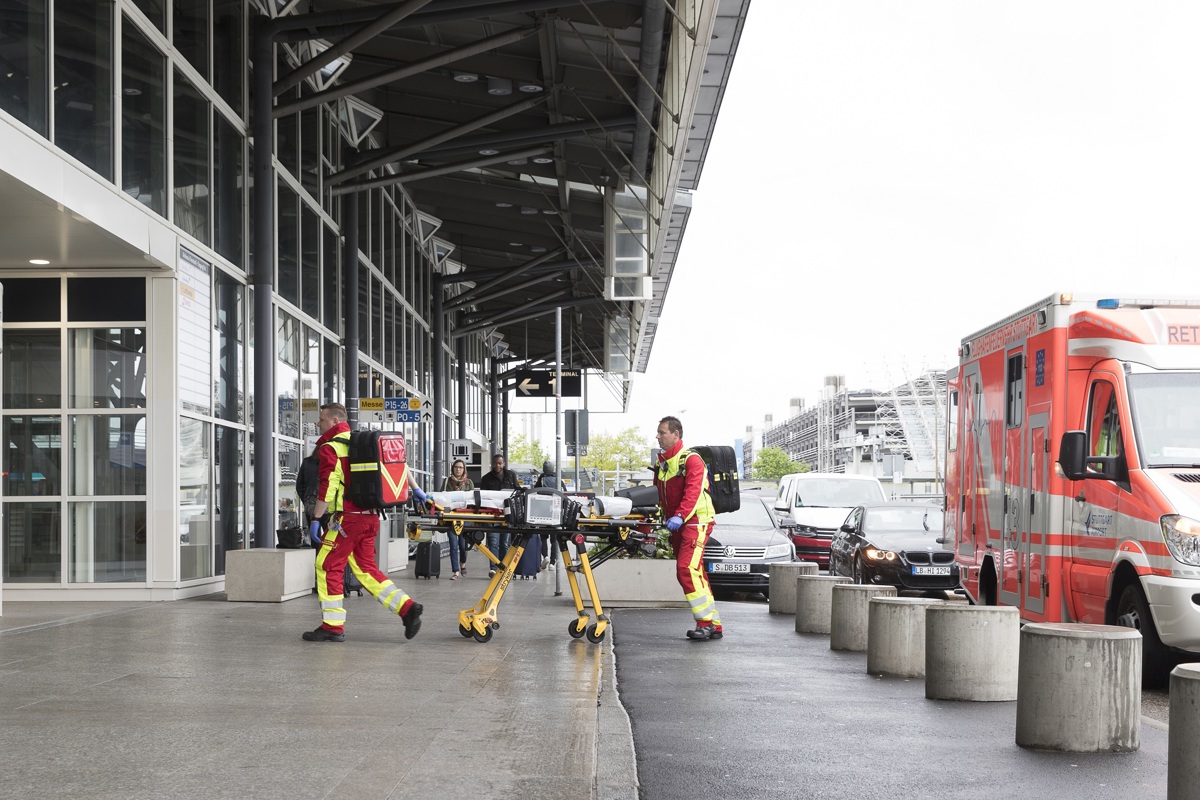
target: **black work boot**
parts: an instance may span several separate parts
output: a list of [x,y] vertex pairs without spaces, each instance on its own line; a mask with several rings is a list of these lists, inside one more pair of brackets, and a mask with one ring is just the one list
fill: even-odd
[[344,633],[334,633],[322,627],[319,627],[312,631],[307,631],[302,634],[303,640],[307,641],[330,642],[345,642],[345,637]]
[[712,625],[702,626],[698,625],[695,629],[687,631],[686,636],[692,640],[713,640],[723,638],[723,633]]
[[416,636],[420,629],[421,625],[421,615],[423,611],[423,606],[414,601],[410,607],[408,612],[401,616],[405,629],[405,639],[411,639]]

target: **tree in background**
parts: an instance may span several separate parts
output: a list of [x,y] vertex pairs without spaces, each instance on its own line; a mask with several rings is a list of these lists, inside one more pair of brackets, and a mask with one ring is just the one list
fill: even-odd
[[509,449],[506,460],[511,464],[531,464],[540,471],[543,461],[552,460],[550,455],[543,449],[541,443],[537,441],[530,441],[525,434],[518,434],[509,438]]
[[792,462],[784,451],[780,448],[768,447],[760,451],[752,467],[753,479],[763,481],[776,481],[785,474],[809,472],[811,468],[806,462]]
[[[617,468],[618,458],[622,472],[637,472],[648,468],[650,461],[650,451],[655,445],[634,426],[616,434],[594,433],[590,435],[587,447],[588,454],[580,460],[581,466],[603,470],[613,470]],[[568,458],[569,462],[573,463],[573,459]]]

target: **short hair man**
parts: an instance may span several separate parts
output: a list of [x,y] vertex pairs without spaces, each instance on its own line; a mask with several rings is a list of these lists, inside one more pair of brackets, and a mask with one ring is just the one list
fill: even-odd
[[679,419],[669,415],[659,421],[656,436],[660,449],[654,480],[659,496],[659,506],[667,528],[671,532],[669,540],[677,560],[677,577],[691,608],[697,626],[686,634],[689,639],[699,640],[721,639],[723,632],[711,587],[704,571],[703,552],[713,528],[715,513],[709,491],[706,465],[700,455],[685,449],[682,442],[683,428]]
[[[344,572],[347,563],[365,588],[388,610],[400,616],[405,628],[405,637],[411,639],[419,631],[423,606],[412,599],[377,567],[375,552],[376,540],[379,529],[379,517],[376,511],[358,508],[345,495],[350,476],[349,459],[350,430],[345,406],[339,403],[321,405],[318,426],[321,433],[316,449],[319,464],[317,498],[310,535],[319,537],[320,545],[316,558],[317,589],[322,611],[322,625],[314,630],[305,632],[302,637],[306,641],[344,642],[345,609],[343,605]],[[427,500],[408,472],[407,479],[422,504]]]
[[[497,452],[491,459],[492,470],[482,476],[479,485],[480,490],[517,490],[520,486],[516,473],[506,468],[505,456]],[[511,535],[507,532],[494,530],[487,534],[487,547],[502,563],[509,547]],[[497,570],[493,564],[489,571],[489,577],[493,576]]]

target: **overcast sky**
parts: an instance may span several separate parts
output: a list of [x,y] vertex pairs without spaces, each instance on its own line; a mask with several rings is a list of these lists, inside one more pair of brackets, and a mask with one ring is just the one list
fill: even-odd
[[[690,444],[730,444],[769,413],[782,422],[793,396],[816,402],[825,375],[842,374],[852,387],[888,388],[908,374],[952,366],[960,338],[1052,292],[1200,295],[1200,4],[1184,2],[941,2],[752,0],[646,374],[636,375],[630,414],[592,414],[592,431],[643,427],[650,441],[659,416],[678,414]],[[605,407],[593,392],[592,410]]]

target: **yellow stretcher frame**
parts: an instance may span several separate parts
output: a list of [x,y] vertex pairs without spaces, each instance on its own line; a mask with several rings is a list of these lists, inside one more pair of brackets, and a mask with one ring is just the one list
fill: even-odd
[[[630,535],[635,529],[650,524],[645,517],[579,519],[579,530],[511,528],[497,515],[478,512],[439,511],[434,514],[432,523],[423,525],[424,517],[410,524],[410,537],[419,536],[422,529],[457,533],[471,537],[476,549],[498,568],[474,607],[458,611],[459,634],[485,644],[500,627],[499,606],[530,537],[548,534],[560,551],[577,615],[568,625],[568,633],[573,639],[585,638],[595,645],[604,640],[610,620],[604,610],[592,569],[622,551],[633,549],[642,541]],[[485,532],[498,529],[506,531],[513,537],[503,560],[490,551],[483,542]],[[594,624],[584,604],[577,576],[582,573],[597,615]],[[591,560],[583,546],[588,539],[608,539],[607,544]],[[572,559],[569,545],[579,545],[578,561]]]

